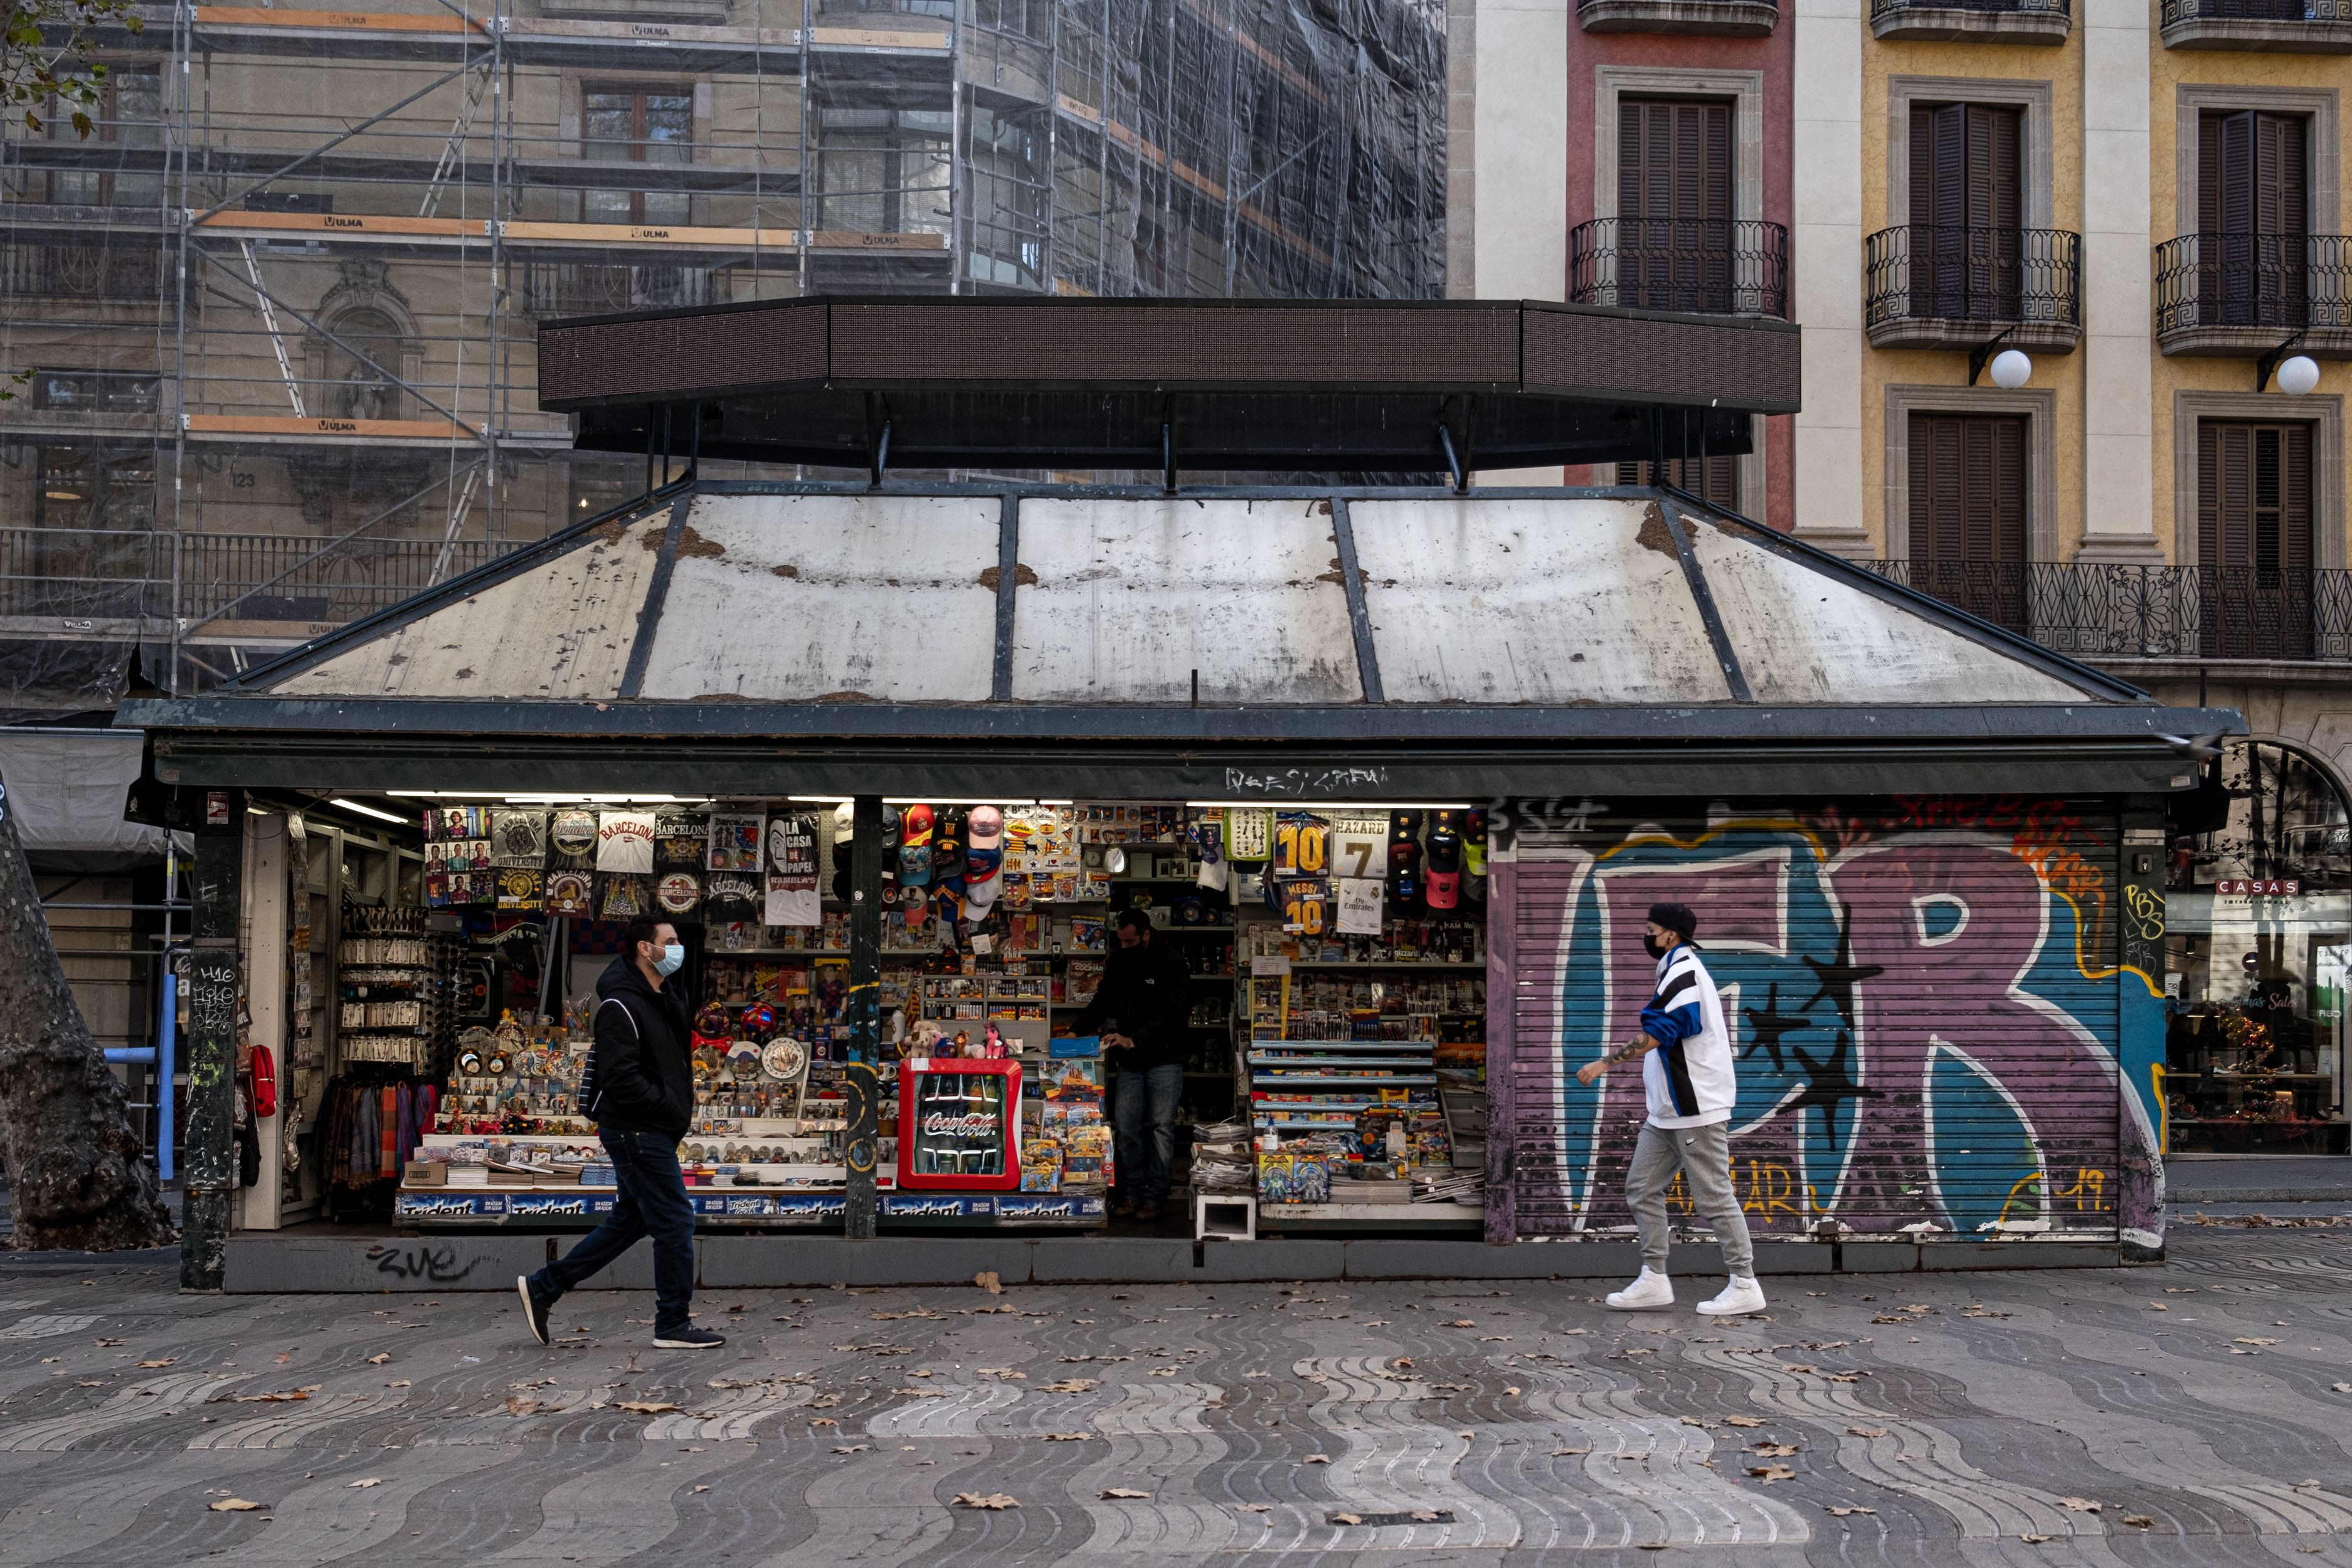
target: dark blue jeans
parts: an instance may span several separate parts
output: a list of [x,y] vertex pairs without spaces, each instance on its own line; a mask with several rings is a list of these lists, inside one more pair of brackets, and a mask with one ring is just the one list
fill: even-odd
[[541,1295],[551,1301],[614,1262],[642,1238],[651,1236],[654,1247],[656,1336],[666,1336],[689,1327],[694,1275],[693,1213],[677,1156],[676,1140],[651,1133],[604,1129],[599,1136],[614,1164],[619,1194],[613,1213],[563,1258],[548,1264],[531,1279]]
[[1140,1071],[1116,1070],[1113,1111],[1115,1155],[1120,1189],[1138,1202],[1155,1205],[1166,1201],[1171,1184],[1175,1150],[1175,1119],[1184,1080],[1181,1063],[1158,1066]]

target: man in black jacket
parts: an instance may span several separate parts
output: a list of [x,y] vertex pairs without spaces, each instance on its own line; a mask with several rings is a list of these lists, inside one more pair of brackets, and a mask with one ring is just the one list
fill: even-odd
[[1117,917],[1118,946],[1108,953],[1100,986],[1072,1026],[1075,1036],[1099,1033],[1111,1081],[1115,1156],[1122,1195],[1114,1201],[1111,1213],[1145,1221],[1158,1220],[1171,1184],[1175,1148],[1175,1119],[1189,1055],[1191,970],[1172,945],[1158,942],[1147,914],[1131,908]]
[[593,1048],[583,1086],[583,1110],[594,1121],[614,1170],[619,1196],[610,1217],[562,1258],[517,1281],[532,1335],[546,1344],[549,1310],[562,1294],[607,1267],[646,1235],[653,1238],[656,1299],[654,1345],[663,1349],[717,1349],[725,1339],[691,1322],[694,1221],[676,1150],[690,1124],[694,1102],[688,1016],[683,1003],[664,984],[683,963],[684,949],[672,924],[640,916],[627,926],[624,952],[599,980]]

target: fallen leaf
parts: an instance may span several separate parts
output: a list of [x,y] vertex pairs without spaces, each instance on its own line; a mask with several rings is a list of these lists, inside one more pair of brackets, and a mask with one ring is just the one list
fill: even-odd
[[412,1386],[411,1380],[400,1380],[388,1383],[383,1386],[387,1388],[404,1388]]
[[2022,1542],[2032,1544],[2038,1544],[2046,1542],[2052,1539],[2049,1535],[2042,1534],[2027,1533],[2019,1537]]
[[692,1493],[699,1493],[706,1492],[710,1489],[709,1484],[698,1484],[691,1489]]
[[1589,1455],[1591,1451],[1589,1447],[1557,1447],[1550,1451],[1551,1457]]
[[1751,1428],[1759,1427],[1766,1424],[1764,1419],[1739,1415],[1731,1415],[1725,1417],[1726,1424],[1732,1426],[1743,1428]]
[[825,1417],[819,1417],[812,1420],[809,1425],[814,1427],[835,1427],[838,1426],[838,1422],[835,1418]]
[[2352,1383],[2338,1382],[2332,1384],[2332,1391],[2341,1393],[2352,1393]]
[[310,1394],[308,1389],[233,1396],[228,1402],[240,1403],[268,1403],[306,1401]]
[[1143,1500],[1150,1498],[1152,1494],[1149,1491],[1128,1488],[1116,1487],[1103,1489],[1099,1495],[1102,1500]]
[[1455,1328],[1472,1328],[1476,1326],[1475,1321],[1466,1319],[1448,1321],[1445,1326]]
[[1411,1510],[1410,1517],[1416,1521],[1435,1521],[1442,1517],[1438,1510],[1426,1508],[1418,1508]]
[[653,1415],[680,1411],[681,1407],[675,1403],[650,1401],[623,1401],[616,1405],[618,1409],[637,1414]]
[[2122,1522],[2128,1526],[2143,1530],[2152,1529],[2157,1521],[2152,1517],[2139,1514],[2129,1514],[2123,1516]]
[[1311,1465],[1328,1465],[1331,1461],[1328,1456],[1320,1453],[1307,1455],[1303,1462]]
[[391,1359],[390,1352],[382,1352],[366,1358],[367,1364],[379,1365],[386,1363]]
[[1522,1388],[1518,1385],[1507,1385],[1503,1391],[1504,1396],[1508,1397],[1519,1396],[1522,1393]]
[[1795,1479],[1796,1472],[1788,1466],[1777,1464],[1769,1464],[1761,1466],[1748,1467],[1747,1473],[1751,1476],[1760,1478],[1768,1484]]
[[1093,1440],[1095,1434],[1078,1431],[1077,1433],[1051,1433],[1044,1435],[1044,1440],[1050,1442],[1078,1442]]
[[277,1354],[274,1358],[275,1363],[282,1365],[290,1363],[292,1356],[290,1352],[284,1352]]
[[175,1363],[176,1358],[168,1357],[140,1362],[136,1365],[141,1369],[156,1369],[166,1368]]
[[382,1478],[367,1478],[347,1484],[350,1489],[373,1489],[383,1484]]
[[1772,1458],[1791,1457],[1799,1452],[1798,1446],[1781,1443],[1759,1442],[1754,1446],[1751,1451],[1760,1457]]
[[1875,1438],[1888,1436],[1886,1428],[1871,1426],[1850,1426],[1847,1430],[1850,1435],[1869,1438]]
[[1335,1524],[1353,1526],[1361,1523],[1360,1516],[1351,1512],[1338,1512],[1329,1516],[1329,1521]]
[[121,1338],[100,1338],[93,1341],[96,1347],[104,1348],[118,1346],[124,1342]]
[[1048,1392],[1071,1393],[1084,1393],[1091,1391],[1098,1385],[1097,1380],[1080,1378],[1072,1378],[1055,1381],[1045,1385],[1045,1390]]
[[1705,1429],[1711,1429],[1714,1424],[1702,1418],[1685,1415],[1679,1418],[1681,1424]]
[[952,1500],[954,1505],[975,1509],[998,1510],[1017,1508],[1021,1505],[1011,1495],[999,1492],[989,1494],[969,1493],[957,1493]]
[[1874,1509],[1859,1506],[1829,1506],[1826,1510],[1833,1516],[1842,1517],[1859,1515],[1874,1515]]
[[2095,1513],[2100,1512],[2103,1505],[2096,1501],[2078,1497],[2068,1496],[2059,1499],[2062,1507],[2070,1511]]
[[858,1452],[870,1451],[871,1444],[856,1444],[857,1445],[841,1446],[835,1447],[833,1451],[837,1454],[850,1454]]
[[209,1505],[209,1510],[218,1512],[240,1512],[258,1510],[268,1506],[262,1503],[233,1497],[217,1500]]
[[1002,1285],[999,1274],[995,1271],[982,1271],[974,1276],[974,1284],[992,1295],[1002,1294]]
[[79,1380],[76,1386],[88,1387],[97,1387],[105,1385],[102,1380]]
[[2293,1489],[2318,1489],[2322,1484],[2319,1480],[2313,1479],[2306,1479],[2293,1484]]
[[1153,1370],[1147,1374],[1155,1377],[1172,1377],[1176,1375],[1179,1369],[1171,1367]]
[[1261,1504],[1243,1504],[1235,1506],[1238,1511],[1259,1513],[1271,1511],[1272,1505]]

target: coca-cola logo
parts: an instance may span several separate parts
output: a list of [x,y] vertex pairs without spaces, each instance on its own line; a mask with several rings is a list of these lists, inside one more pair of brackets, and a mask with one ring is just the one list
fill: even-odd
[[942,1112],[926,1114],[922,1122],[922,1131],[926,1136],[947,1138],[986,1138],[994,1136],[997,1124],[993,1117],[984,1113],[968,1113],[958,1115]]

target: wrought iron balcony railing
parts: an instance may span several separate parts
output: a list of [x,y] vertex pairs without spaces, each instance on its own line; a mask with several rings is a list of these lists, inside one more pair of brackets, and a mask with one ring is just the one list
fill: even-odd
[[2352,24],[2352,0],[2162,0],[2160,26],[2168,28],[2189,22],[2211,20],[2327,24]]
[[1870,564],[1878,573],[2071,656],[2094,662],[2116,658],[2193,658],[2352,663],[2352,570],[2225,568],[2097,563],[1885,561]]
[[169,276],[163,236],[134,231],[105,236],[94,241],[19,237],[0,245],[0,299],[29,299],[152,303],[164,289]]
[[2071,17],[2072,0],[1872,0],[1870,15],[1874,24],[1892,15],[1921,11],[1964,11],[1989,15],[2042,16]]
[[1788,243],[1784,226],[1758,220],[1601,218],[1580,224],[1571,232],[1570,302],[1711,314],[1787,317]]
[[1982,326],[2009,325],[2080,330],[2080,237],[2074,233],[2052,229],[1913,225],[1882,229],[1865,240],[1866,327],[1874,329],[1903,321],[1953,321]]
[[2208,329],[2321,331],[2352,328],[2352,247],[2343,236],[2200,232],[2179,237],[2155,247],[2156,331],[2160,337]]
[[638,310],[691,308],[724,302],[727,290],[709,268],[670,265],[639,265],[531,261],[520,268],[523,308],[531,314],[549,317],[616,313]]

